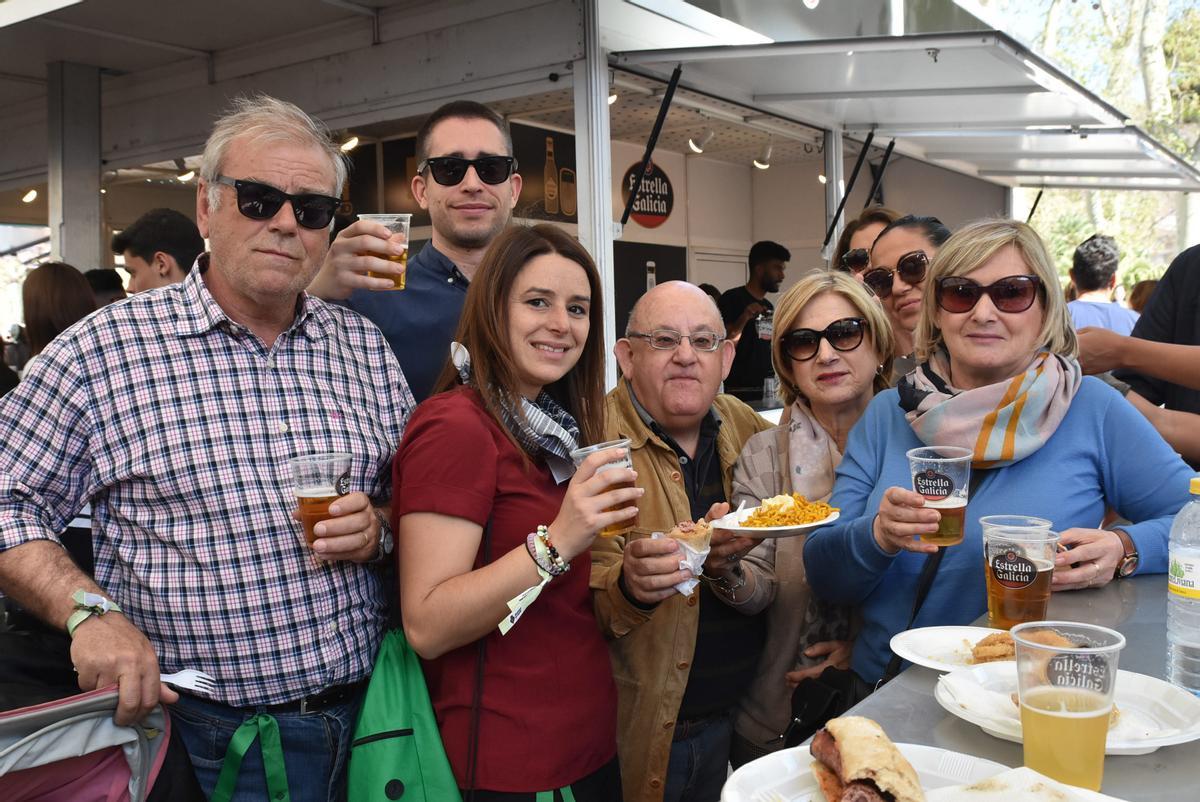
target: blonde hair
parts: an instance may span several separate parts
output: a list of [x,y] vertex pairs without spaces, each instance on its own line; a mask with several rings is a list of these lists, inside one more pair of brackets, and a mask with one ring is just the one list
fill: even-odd
[[818,296],[829,293],[839,295],[848,301],[867,322],[867,331],[863,341],[869,343],[883,363],[874,380],[874,391],[879,392],[888,389],[895,347],[892,327],[878,302],[861,283],[846,272],[829,269],[819,269],[804,276],[781,297],[775,308],[772,341],[772,361],[776,376],[780,377],[779,396],[787,407],[802,397],[797,387],[790,382],[792,360],[784,355],[781,344],[782,337],[794,328],[795,322],[805,307]]
[[998,219],[985,219],[966,225],[949,238],[931,262],[925,282],[921,304],[921,312],[914,338],[918,361],[924,361],[943,344],[942,332],[935,322],[938,311],[935,295],[937,280],[950,276],[966,276],[983,265],[1003,248],[1011,246],[1015,248],[1025,264],[1043,283],[1039,294],[1043,307],[1043,320],[1036,346],[1072,359],[1078,354],[1078,343],[1057,274],[1043,241],[1032,227],[1016,220]]
[[329,131],[323,123],[309,115],[296,105],[264,94],[257,94],[250,96],[239,96],[232,101],[230,109],[216,121],[204,148],[200,174],[206,184],[208,207],[215,212],[220,206],[220,185],[218,181],[228,149],[235,139],[245,139],[251,142],[276,142],[316,148],[328,156],[335,175],[335,184],[332,195],[340,196],[347,177],[346,157],[332,140]]

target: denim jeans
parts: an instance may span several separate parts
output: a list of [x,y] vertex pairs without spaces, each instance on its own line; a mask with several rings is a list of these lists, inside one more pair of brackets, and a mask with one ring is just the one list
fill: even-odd
[[[360,700],[328,707],[320,712],[273,714],[279,726],[290,796],[293,802],[343,802],[345,798],[346,767]],[[181,694],[179,702],[171,707],[172,719],[192,760],[196,775],[206,795],[211,795],[219,775],[228,744],[237,728],[257,711],[236,709]],[[259,743],[257,739],[247,752],[241,766],[233,802],[262,802],[269,799]]]
[[671,747],[664,798],[664,802],[719,802],[722,787],[727,779],[732,733],[732,716],[726,713],[705,720],[705,725],[676,738]]

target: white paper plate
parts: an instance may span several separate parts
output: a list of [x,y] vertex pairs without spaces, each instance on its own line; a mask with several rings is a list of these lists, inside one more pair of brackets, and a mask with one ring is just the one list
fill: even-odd
[[741,522],[746,520],[753,513],[757,511],[758,507],[733,511],[711,523],[713,528],[731,531],[745,537],[757,538],[780,537],[790,537],[799,535],[834,522],[839,518],[840,513],[836,510],[822,520],[796,526],[752,527],[742,526]]
[[1117,798],[1074,786],[1063,784],[1026,767],[1020,767],[986,778],[985,783],[950,787],[931,791],[927,796],[928,802],[1027,802],[1050,800],[1057,802],[1122,802]]
[[[1188,742],[1200,739],[1200,699],[1185,691],[1162,680],[1145,675],[1122,670],[1118,672],[1115,701],[1125,728],[1144,726],[1147,730],[1164,734],[1147,737],[1114,737],[1111,732],[1105,749],[1107,755],[1137,755],[1151,753],[1162,747]],[[979,727],[994,737],[1018,743],[1022,742],[1019,711],[1014,704],[1012,719],[995,719],[964,708],[939,681],[935,690],[935,698],[948,712]],[[1017,692],[1016,662],[995,662],[957,669],[954,674],[968,677],[986,689],[1007,695]]]
[[[730,776],[722,790],[721,802],[825,802],[810,767],[813,760],[806,745],[776,752],[742,766]],[[896,744],[900,751],[917,772],[923,788],[929,790],[975,782],[1005,771],[1009,768],[995,762],[935,747],[907,744]]]
[[890,640],[890,647],[895,654],[910,662],[942,672],[947,672],[970,665],[972,647],[985,636],[1003,631],[983,627],[961,626],[943,626],[918,628],[898,633]]

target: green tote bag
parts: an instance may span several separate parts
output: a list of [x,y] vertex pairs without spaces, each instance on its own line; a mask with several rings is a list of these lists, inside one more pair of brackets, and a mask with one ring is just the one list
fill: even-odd
[[459,790],[443,746],[418,657],[409,646],[400,627],[388,632],[384,637],[357,722],[349,758],[347,798],[356,802],[462,802]]

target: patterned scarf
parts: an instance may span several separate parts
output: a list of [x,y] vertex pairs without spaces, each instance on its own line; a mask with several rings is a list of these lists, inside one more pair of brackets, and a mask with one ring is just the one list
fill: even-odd
[[835,470],[842,458],[836,443],[814,417],[808,404],[798,399],[791,406],[787,422],[789,475],[792,491],[801,493],[811,501],[827,500],[832,494]]
[[1038,352],[1024,372],[1007,380],[966,391],[951,387],[945,377],[950,375],[949,358],[943,348],[898,383],[900,406],[918,438],[927,445],[965,446],[973,451],[973,467],[992,468],[1012,464],[1037,451],[1058,428],[1081,384],[1081,369],[1077,361],[1045,351]]
[[[579,447],[581,432],[572,415],[543,390],[533,402],[520,395],[519,411],[507,393],[502,394],[500,414],[504,425],[526,452],[535,457],[544,456],[557,483],[561,484],[572,476],[576,470],[570,453]],[[466,386],[472,383],[471,357],[465,346],[457,342],[451,342],[450,355],[461,382]]]

